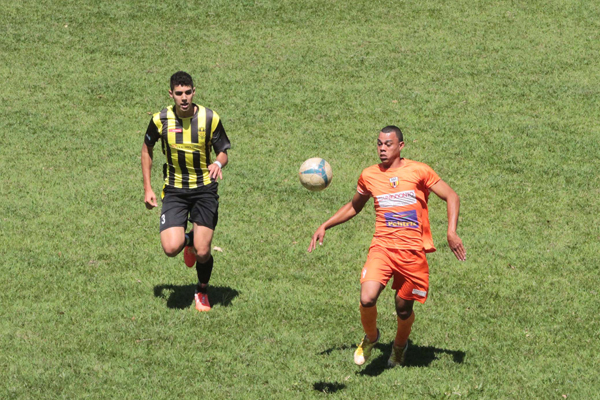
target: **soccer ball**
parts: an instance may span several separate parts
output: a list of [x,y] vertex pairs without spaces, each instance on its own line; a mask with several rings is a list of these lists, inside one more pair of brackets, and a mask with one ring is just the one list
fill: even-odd
[[299,178],[302,185],[307,189],[311,191],[319,191],[328,187],[332,180],[332,170],[330,165],[324,159],[316,157],[317,158],[311,158],[307,160],[300,166],[299,173]]

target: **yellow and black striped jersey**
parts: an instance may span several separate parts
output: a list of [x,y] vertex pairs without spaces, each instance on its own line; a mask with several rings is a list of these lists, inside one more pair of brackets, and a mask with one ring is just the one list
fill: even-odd
[[210,178],[207,166],[211,164],[210,155],[211,146],[216,154],[225,151],[231,146],[218,114],[211,109],[194,104],[195,113],[192,117],[182,118],[177,117],[173,104],[153,115],[148,127],[145,137],[145,144],[149,147],[153,147],[157,141],[161,139],[163,153],[167,157],[163,169],[164,180],[163,194],[165,188],[172,189],[194,189],[209,185],[215,181]]

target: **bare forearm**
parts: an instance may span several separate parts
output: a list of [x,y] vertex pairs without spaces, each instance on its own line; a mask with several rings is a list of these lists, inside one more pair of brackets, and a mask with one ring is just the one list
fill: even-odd
[[430,188],[435,194],[447,203],[448,230],[447,235],[448,242],[451,249],[457,258],[462,261],[466,260],[466,251],[461,239],[456,233],[460,206],[460,201],[459,197],[449,185],[443,181],[440,180]]
[[343,223],[349,220],[354,217],[357,213],[352,204],[352,202],[349,202],[343,206],[330,218],[322,224],[322,227],[327,230],[328,229]]
[[151,184],[151,171],[153,160],[153,153],[152,149],[145,146],[142,148],[141,157],[141,163],[143,179],[144,190],[146,191],[152,189]]
[[449,233],[456,233],[457,229],[458,220],[460,207],[460,201],[459,196],[455,193],[453,193],[448,196],[447,201],[448,230],[446,231]]
[[308,249],[308,252],[312,252],[316,247],[317,243],[322,244],[325,235],[325,231],[330,228],[343,223],[354,217],[354,216],[360,212],[370,197],[357,192],[353,196],[352,200],[343,206],[330,218],[319,227],[313,235],[311,242]]

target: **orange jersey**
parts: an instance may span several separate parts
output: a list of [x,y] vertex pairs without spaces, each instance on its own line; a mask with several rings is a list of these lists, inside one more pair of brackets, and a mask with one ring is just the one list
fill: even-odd
[[387,248],[414,250],[435,251],[429,221],[427,203],[429,195],[429,188],[439,181],[440,177],[427,164],[403,158],[403,166],[396,168],[385,169],[379,164],[364,169],[358,181],[357,190],[360,194],[373,196],[376,215],[376,227],[371,246],[381,246]]

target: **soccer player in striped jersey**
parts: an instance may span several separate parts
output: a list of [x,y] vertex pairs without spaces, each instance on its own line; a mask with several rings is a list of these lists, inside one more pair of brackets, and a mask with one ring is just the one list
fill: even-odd
[[377,144],[380,163],[364,169],[358,181],[357,190],[352,199],[317,229],[307,251],[312,252],[318,243],[322,245],[326,230],[349,220],[362,210],[369,198],[373,197],[376,214],[376,228],[367,259],[361,274],[360,313],[365,336],[354,353],[355,364],[362,365],[368,359],[374,346],[381,339],[377,324],[377,301],[380,294],[392,277],[397,317],[397,330],[388,364],[392,367],[403,364],[408,344],[408,339],[414,319],[413,305],[415,300],[424,304],[427,297],[429,284],[429,274],[426,253],[435,251],[430,229],[427,204],[429,193],[432,192],[446,202],[448,219],[447,240],[456,258],[464,262],[466,254],[463,244],[456,232],[459,212],[459,197],[450,186],[446,183],[426,164],[402,158],[400,152],[404,146],[402,131],[397,126],[387,126],[379,133]]
[[[198,282],[195,297],[195,306],[198,311],[207,311],[211,309],[207,289],[213,267],[213,258],[211,254],[211,243],[218,220],[218,187],[217,178],[222,179],[222,170],[228,163],[227,151],[231,146],[218,113],[210,109],[193,103],[195,89],[192,76],[180,70],[171,76],[169,94],[174,103],[153,115],[147,128],[141,154],[141,160],[146,208],[151,209],[158,206],[156,196],[151,186],[151,174],[154,146],[159,139],[166,161],[163,167],[164,183],[161,193],[162,205],[160,220],[160,236],[163,249],[167,256],[174,257],[184,249],[184,261],[188,267],[196,267]],[[188,219],[192,224],[192,230],[186,234]],[[211,148],[216,155],[215,160],[211,162]]]

